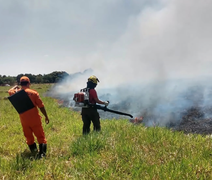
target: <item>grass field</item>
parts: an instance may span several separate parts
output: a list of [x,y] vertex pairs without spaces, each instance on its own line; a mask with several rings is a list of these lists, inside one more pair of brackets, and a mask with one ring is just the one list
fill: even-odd
[[92,132],[88,135],[82,136],[82,123],[80,113],[72,111],[68,108],[59,106],[56,100],[50,97],[44,97],[45,93],[52,85],[32,85],[31,88],[38,91],[45,105],[50,121],[49,125],[45,125],[43,117],[43,125],[48,143],[47,156],[45,159],[37,160],[33,160],[24,138],[18,114],[7,99],[7,90],[11,87],[0,87],[0,179],[9,180],[45,180],[56,179],[60,180],[65,179],[78,180],[87,179],[105,180],[128,179],[143,180],[148,179],[159,180],[204,179],[212,180],[212,140],[210,136],[205,136],[190,134],[188,135],[168,129],[159,127],[145,127],[142,125],[135,125],[130,123],[128,119],[110,120],[101,120],[102,131],[98,133]]

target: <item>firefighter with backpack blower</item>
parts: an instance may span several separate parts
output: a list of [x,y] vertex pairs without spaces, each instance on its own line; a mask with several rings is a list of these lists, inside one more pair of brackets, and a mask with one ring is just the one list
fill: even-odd
[[[100,119],[99,112],[98,114],[97,108],[96,108],[93,106],[97,104],[95,103],[102,104],[103,104],[108,107],[109,101],[103,101],[99,100],[97,93],[95,89],[99,81],[97,77],[93,75],[89,77],[87,83],[87,87],[81,90],[81,93],[75,94],[74,99],[77,103],[78,102],[82,99],[81,104],[80,102],[77,106],[82,107],[81,113],[82,117],[83,125],[83,133],[84,135],[89,133],[90,131],[90,127],[92,121],[93,124],[93,130],[95,131],[99,131],[101,130]],[[83,97],[81,98],[81,96],[79,95],[82,95]]]

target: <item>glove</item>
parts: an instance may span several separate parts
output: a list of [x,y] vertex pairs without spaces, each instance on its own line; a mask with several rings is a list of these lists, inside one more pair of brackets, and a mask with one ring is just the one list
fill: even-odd
[[109,101],[105,101],[104,104],[106,107],[109,105]]

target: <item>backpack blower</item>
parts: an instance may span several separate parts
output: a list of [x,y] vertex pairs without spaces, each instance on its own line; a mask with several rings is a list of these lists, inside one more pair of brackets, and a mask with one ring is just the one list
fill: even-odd
[[134,117],[130,114],[129,114],[122,112],[109,109],[106,106],[102,106],[94,104],[90,104],[89,101],[89,88],[83,88],[85,89],[81,89],[79,93],[75,93],[74,96],[73,100],[75,101],[75,106],[78,107],[86,108],[91,107],[102,110],[117,114],[121,115],[125,115],[130,117],[132,118]]

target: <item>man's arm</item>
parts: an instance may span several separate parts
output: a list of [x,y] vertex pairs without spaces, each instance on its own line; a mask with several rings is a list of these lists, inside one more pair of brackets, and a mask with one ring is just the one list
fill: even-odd
[[96,90],[93,89],[93,91],[91,88],[90,92],[94,99],[96,103],[101,104],[105,104],[103,105],[108,106],[109,102],[110,101],[103,101],[99,100]]
[[102,101],[97,98],[99,97],[95,98],[94,97],[95,102],[99,104],[103,104],[106,105],[107,103],[107,101]]
[[49,122],[48,116],[46,111],[45,108],[46,107],[41,107],[40,109],[42,113],[45,117],[45,121],[47,125]]

